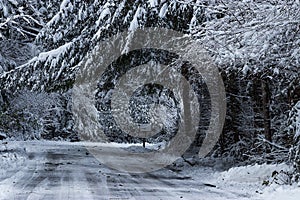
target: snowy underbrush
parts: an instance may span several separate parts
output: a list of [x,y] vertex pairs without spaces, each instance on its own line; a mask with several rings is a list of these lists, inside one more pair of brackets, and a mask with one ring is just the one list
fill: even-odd
[[283,164],[264,164],[258,165],[258,164],[246,166],[235,167],[231,168],[228,170],[220,173],[220,175],[218,179],[218,181],[246,183],[259,183],[260,185],[264,185],[268,186],[274,183],[275,184],[284,184],[285,182],[282,176],[282,180],[275,181],[276,177],[275,177],[279,172],[284,171],[291,171],[292,167],[286,164],[282,163]]
[[10,177],[12,173],[14,173],[20,169],[24,164],[26,159],[26,153],[25,149],[19,146],[9,145],[8,146],[8,142],[1,142],[0,145],[0,180],[4,180],[5,178]]
[[223,171],[219,171],[214,168],[208,166],[206,167],[195,165],[193,167],[189,167],[186,166],[184,170],[180,171],[180,174],[184,174],[185,176],[192,177],[199,180],[199,182],[208,183],[209,185],[219,189],[241,194],[246,197],[247,195],[250,199],[279,200],[283,199],[298,200],[300,195],[300,184],[293,182],[290,178],[289,174],[293,173],[294,168],[286,164],[282,163],[282,164],[259,164],[236,167],[233,167],[227,170]]
[[[232,167],[226,170],[221,170],[221,166],[212,166],[215,164],[221,165],[220,161],[213,161],[210,159],[205,159],[205,161],[199,161],[194,165],[187,164],[184,159],[180,159],[175,162],[177,166],[176,170],[180,168],[182,170],[176,171],[179,176],[184,177],[188,177],[197,181],[201,185],[208,187],[210,192],[219,192],[224,191],[228,194],[240,196],[241,199],[274,200],[285,199],[298,200],[300,195],[300,186],[295,182],[291,182],[287,173],[291,173],[294,169],[290,166],[286,164],[259,164],[235,167]],[[174,167],[170,169],[175,172]],[[230,197],[224,197],[224,199],[228,199]]]
[[299,199],[300,191],[300,185],[296,183],[291,180],[289,174],[293,173],[294,168],[286,164],[264,164],[260,165],[256,164],[257,165],[247,166],[235,167],[223,172],[215,174],[218,176],[217,180],[216,185],[223,185],[223,187],[230,187],[236,185],[237,188],[244,190],[248,190],[249,193],[256,193],[257,198],[262,199],[273,199],[271,200],[280,199],[292,199],[294,200]]

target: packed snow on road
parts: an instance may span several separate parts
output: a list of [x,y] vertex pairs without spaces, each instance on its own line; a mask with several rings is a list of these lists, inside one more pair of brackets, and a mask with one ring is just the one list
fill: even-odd
[[[200,199],[273,199],[298,199],[300,192],[300,188],[295,185],[289,186],[277,184],[267,186],[263,183],[274,181],[271,176],[273,171],[290,170],[289,166],[285,164],[273,165],[259,165],[235,167],[226,170],[222,160],[217,161],[209,159],[191,159],[187,161],[179,158],[175,163],[164,168],[153,172],[139,173],[130,173],[118,171],[110,168],[98,161],[87,149],[106,147],[129,149],[136,152],[142,152],[142,143],[131,146],[127,144],[103,144],[80,142],[31,141],[27,142],[5,141],[1,143],[0,156],[0,200],[21,199]],[[162,148],[163,144],[152,146],[148,144],[148,150]]]

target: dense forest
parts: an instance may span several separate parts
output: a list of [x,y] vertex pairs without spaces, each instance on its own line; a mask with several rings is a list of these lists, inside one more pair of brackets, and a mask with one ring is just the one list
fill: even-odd
[[[18,140],[46,139],[53,140],[78,140],[72,109],[72,90],[76,74],[83,59],[99,42],[120,32],[128,30],[133,31],[147,27],[157,27],[171,29],[189,35],[202,45],[206,50],[219,70],[225,86],[227,109],[225,122],[222,134],[214,149],[209,156],[214,157],[231,157],[237,163],[268,163],[291,162],[295,167],[294,179],[299,177],[300,169],[300,81],[298,69],[300,62],[300,2],[296,0],[234,0],[230,1],[224,0],[125,0],[121,1],[111,0],[0,0],[0,133],[6,137]],[[115,128],[111,135],[111,141],[130,142],[136,140],[120,135]],[[172,92],[163,91],[172,97]]]

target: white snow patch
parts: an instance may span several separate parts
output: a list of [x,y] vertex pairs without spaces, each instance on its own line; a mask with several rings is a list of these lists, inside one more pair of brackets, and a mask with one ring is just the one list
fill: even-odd
[[165,3],[160,10],[159,15],[160,18],[164,18],[168,10],[168,3]]
[[279,186],[275,187],[267,188],[262,195],[262,199],[267,200],[299,200],[300,196],[300,187],[296,185],[290,186],[284,185],[286,186]]
[[[110,13],[109,5],[105,4],[107,5],[104,5],[104,7],[100,15],[98,20],[96,22],[96,26],[99,26],[101,21],[107,16],[111,16],[111,11]],[[110,20],[109,18],[108,21]]]
[[260,165],[256,164],[257,165],[250,166],[246,166],[236,167],[232,168],[227,171],[221,173],[218,179],[218,181],[226,181],[244,183],[258,183],[262,184],[263,180],[268,180],[272,174],[273,171],[287,170],[291,169],[289,168],[291,167],[285,164],[277,164],[279,165],[274,164],[270,165],[271,164],[264,164]]
[[69,2],[70,4],[70,0],[63,0],[63,1],[60,6],[60,10],[62,13],[62,11],[67,9],[68,7]]
[[0,137],[7,138],[7,135],[4,133],[0,132]]
[[131,22],[128,30],[131,31],[132,31],[136,30],[139,26],[139,22],[138,21],[140,17],[141,19],[142,15],[146,13],[144,9],[145,8],[138,7],[138,8],[134,16],[132,21]]
[[148,0],[149,3],[152,8],[157,6],[158,4],[157,0]]
[[[56,58],[61,54],[65,53],[69,48],[72,44],[74,42],[70,42],[63,45],[56,49],[48,51],[49,52],[43,52],[38,55],[38,56],[33,58],[25,64],[18,67],[17,68],[17,69],[22,68],[28,65],[29,64],[34,62],[38,60],[43,61],[41,60],[46,60],[50,62],[51,61]],[[9,73],[8,71],[7,73]]]

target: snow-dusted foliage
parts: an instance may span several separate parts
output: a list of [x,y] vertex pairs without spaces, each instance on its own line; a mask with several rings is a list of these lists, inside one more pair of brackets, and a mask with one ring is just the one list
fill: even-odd
[[[299,7],[299,1],[260,1],[248,0],[246,1],[215,1],[207,6],[205,10],[206,21],[200,26],[195,26],[189,31],[198,38],[215,59],[216,64],[223,70],[228,99],[228,110],[224,136],[220,141],[220,146],[231,149],[233,153],[245,158],[252,158],[253,153],[266,152],[265,145],[279,153],[281,158],[288,154],[288,150],[291,145],[294,132],[287,135],[285,131],[290,108],[299,100],[299,75],[298,71],[299,63],[300,37],[299,26],[300,22]],[[268,143],[264,135],[268,124],[273,143]],[[228,142],[238,147],[232,149]],[[274,159],[274,155],[269,154],[270,159]]]
[[10,137],[21,140],[46,138],[49,139],[59,139],[59,137],[66,137],[71,136],[67,129],[70,129],[70,119],[66,110],[67,107],[66,102],[62,102],[67,98],[64,98],[58,94],[54,93],[36,92],[34,91],[24,90],[20,92],[15,96],[9,99],[9,103],[5,105],[5,109],[0,111],[0,131],[6,133]]
[[53,17],[53,13],[56,13],[57,7],[55,4],[60,0],[51,1],[33,0],[0,0],[0,40],[6,40],[8,39],[21,41],[26,42],[33,41],[36,37],[40,30],[49,19]]
[[288,134],[290,134],[294,135],[294,144],[292,149],[291,147],[291,160],[296,168],[298,173],[298,177],[297,177],[300,181],[300,101],[296,103],[296,104],[292,109],[289,115],[288,125],[287,130],[288,128]]
[[288,122],[289,126],[288,125],[289,132],[293,133],[295,142],[296,141],[299,141],[300,137],[300,101],[298,102],[297,102],[295,106],[294,106],[289,114],[289,118]]
[[300,19],[299,12],[299,1],[290,0],[286,1],[281,0],[277,1],[262,1],[249,0],[245,1],[226,1],[226,3],[221,2],[217,6],[213,7],[211,13],[221,13],[223,17],[207,21],[203,27],[198,26],[193,31],[199,31],[194,35],[199,35],[207,49],[215,55],[216,63],[227,68],[236,68],[246,75],[259,73],[261,74],[268,73],[269,76],[287,76],[291,79],[297,78],[297,67],[299,66],[300,54],[300,47],[299,24]]
[[299,65],[300,37],[299,26],[300,22],[299,7],[299,1],[290,0],[288,1],[250,1],[222,1],[211,9],[207,14],[212,14],[216,13],[223,14],[221,18],[216,17],[212,20],[207,21],[203,27],[198,26],[194,30],[195,34],[200,36],[203,43],[207,50],[211,52],[214,57],[217,64],[229,75],[233,69],[235,73],[241,75],[240,80],[241,78],[253,85],[247,90],[253,90],[249,96],[252,100],[253,108],[258,107],[256,111],[257,116],[261,115],[259,109],[263,105],[260,97],[263,92],[258,84],[262,81],[266,82],[269,88],[269,107],[274,139],[279,140],[285,137],[283,143],[286,143],[287,137],[282,134],[285,128],[283,122],[287,120],[289,109],[299,98],[299,76],[298,69]]
[[1,45],[0,52],[0,74],[6,71],[8,71],[12,70],[18,66],[24,64],[35,55],[37,54],[38,50],[37,46],[31,43],[23,43],[19,41],[15,40],[0,40],[0,47]]
[[40,48],[36,45],[33,42],[45,24],[53,15],[53,13],[56,13],[57,6],[55,6],[55,1],[51,1],[47,2],[39,0],[0,0],[0,74],[6,71],[9,71],[25,63],[33,57],[38,54]]
[[133,31],[137,28],[148,26],[156,26],[165,27],[181,31],[188,31],[191,19],[194,25],[203,20],[202,18],[192,18],[194,12],[199,14],[202,9],[189,4],[182,3],[175,1],[130,1],[89,1],[65,0],[60,2],[59,10],[55,14],[44,26],[35,39],[35,44],[39,46],[42,50],[40,54],[30,60],[26,63],[11,71],[5,72],[0,77],[1,81],[6,82],[0,88],[6,91],[12,91],[21,90],[25,88],[50,92],[55,91],[65,91],[72,87],[74,79],[75,73],[78,69],[77,64],[84,58],[85,54],[91,50],[97,42],[118,32],[129,29]]
[[[76,66],[83,58],[85,54],[93,48],[96,43],[104,38],[129,28],[133,30],[138,27],[151,26],[157,26],[170,28],[181,31],[188,31],[190,22],[194,12],[199,14],[200,10],[192,5],[178,2],[174,0],[170,1],[162,1],[157,4],[150,1],[146,2],[138,0],[136,1],[113,1],[101,1],[97,0],[93,2],[87,1],[67,0],[61,2],[60,9],[45,26],[39,33],[36,38],[36,44],[40,46],[44,49],[44,56],[38,56],[13,72],[5,73],[0,77],[0,81],[5,81],[5,85],[0,86],[1,88],[12,89],[17,89],[28,85],[31,88],[46,90],[62,90],[70,87],[76,70]],[[62,49],[56,56],[52,63],[52,52],[57,49]],[[197,21],[203,21],[203,18],[193,18],[193,24]],[[67,49],[63,48],[68,45]]]

